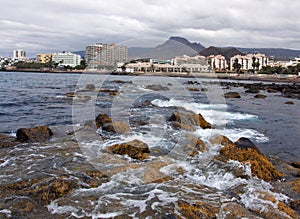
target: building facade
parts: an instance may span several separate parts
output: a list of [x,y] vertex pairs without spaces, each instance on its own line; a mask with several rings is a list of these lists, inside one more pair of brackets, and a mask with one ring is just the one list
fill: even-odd
[[184,71],[191,73],[209,72],[210,71],[210,67],[207,61],[206,57],[198,55],[194,56],[189,56],[183,55],[185,56],[179,56],[172,59],[171,62],[174,66],[177,66],[184,69]]
[[128,56],[128,48],[125,46],[114,44],[104,44],[100,43],[91,46],[87,46],[86,49],[85,54],[85,58],[88,70],[89,69],[97,69],[109,66],[116,66],[118,62],[127,62]]
[[255,70],[255,68],[253,66],[253,61],[254,59],[256,63],[258,63],[257,69],[259,70],[268,65],[268,58],[266,55],[262,54],[248,54],[246,55],[237,55],[230,58],[230,70],[234,70],[234,68],[233,66],[236,59],[237,59],[239,64],[241,64],[241,70]]
[[18,50],[13,50],[13,59],[15,60],[24,61],[28,58],[26,58],[26,53],[25,51],[21,49],[16,49]]
[[61,53],[54,53],[52,57],[52,61],[59,64],[57,65],[60,66],[67,66],[74,67],[78,65],[80,65],[81,59],[80,55],[75,54],[70,52],[63,52]]
[[211,69],[215,70],[216,71],[222,71],[228,68],[228,65],[225,57],[221,55],[212,55],[207,57],[208,62],[210,65]]
[[37,54],[36,58],[37,62],[42,63],[47,63],[52,61],[52,56],[54,55],[50,54]]

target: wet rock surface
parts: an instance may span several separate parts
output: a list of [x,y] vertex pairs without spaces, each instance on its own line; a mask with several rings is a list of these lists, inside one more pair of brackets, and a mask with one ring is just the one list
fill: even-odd
[[224,98],[241,98],[240,94],[237,92],[229,92],[224,94]]
[[16,134],[18,142],[19,141],[24,142],[29,142],[27,141],[33,142],[38,141],[36,142],[48,140],[53,134],[50,128],[46,126],[36,126],[38,127],[28,128],[22,128],[18,129]]

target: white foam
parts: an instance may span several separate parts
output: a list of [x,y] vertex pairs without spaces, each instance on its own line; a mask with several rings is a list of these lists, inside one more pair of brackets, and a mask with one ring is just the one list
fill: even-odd
[[2,209],[1,211],[0,209],[0,213],[2,213],[6,215],[6,217],[10,218],[13,216],[11,215],[12,213],[10,210],[6,209]]

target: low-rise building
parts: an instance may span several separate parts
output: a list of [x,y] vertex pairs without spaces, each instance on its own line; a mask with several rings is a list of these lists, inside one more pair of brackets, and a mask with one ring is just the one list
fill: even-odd
[[59,64],[57,65],[60,66],[64,66],[77,67],[75,66],[80,65],[81,59],[80,55],[75,54],[70,52],[63,52],[61,53],[54,53],[52,57],[52,61]]
[[228,65],[225,57],[221,55],[212,55],[207,57],[208,62],[211,68],[212,69],[216,71],[223,71],[228,68]]
[[47,63],[52,61],[52,56],[54,55],[50,54],[37,54],[36,58],[37,62],[42,63]]
[[[259,70],[268,65],[268,58],[266,55],[262,54],[249,54],[245,55],[237,55],[230,58],[230,70],[234,70],[234,64],[237,59],[238,62],[241,66],[241,70],[253,70],[257,69]],[[253,64],[254,62],[257,64],[255,68]]]

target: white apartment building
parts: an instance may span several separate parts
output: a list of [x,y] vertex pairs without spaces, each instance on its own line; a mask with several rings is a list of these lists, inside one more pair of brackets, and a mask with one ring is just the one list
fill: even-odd
[[253,70],[253,65],[252,67],[253,61],[253,57],[255,58],[255,62],[258,62],[259,64],[258,70],[259,68],[259,70],[268,65],[268,57],[264,54],[249,54],[245,55],[238,55],[231,57],[230,62],[230,70],[234,70],[233,64],[237,58],[239,64],[241,64],[241,70]]
[[214,70],[225,70],[228,66],[227,62],[225,57],[221,55],[212,55],[207,57],[208,63],[209,63],[211,68]]
[[80,65],[81,59],[80,55],[75,54],[70,52],[64,52],[60,53],[54,53],[52,57],[52,61],[59,64],[59,66],[67,66],[74,67],[78,65]]
[[210,68],[209,64],[208,63],[206,57],[198,55],[190,57],[191,56],[183,55],[185,56],[180,56],[176,57],[171,60],[171,64],[172,64],[181,68],[184,68],[186,72],[192,73],[209,72]]
[[13,59],[15,60],[24,61],[28,58],[26,58],[26,53],[25,51],[21,49],[16,49],[18,50],[13,50]]
[[96,69],[101,68],[107,66],[116,66],[118,62],[127,62],[128,58],[128,48],[125,46],[114,44],[104,44],[100,43],[94,45],[88,46],[86,47],[85,58],[88,70],[89,69]]

